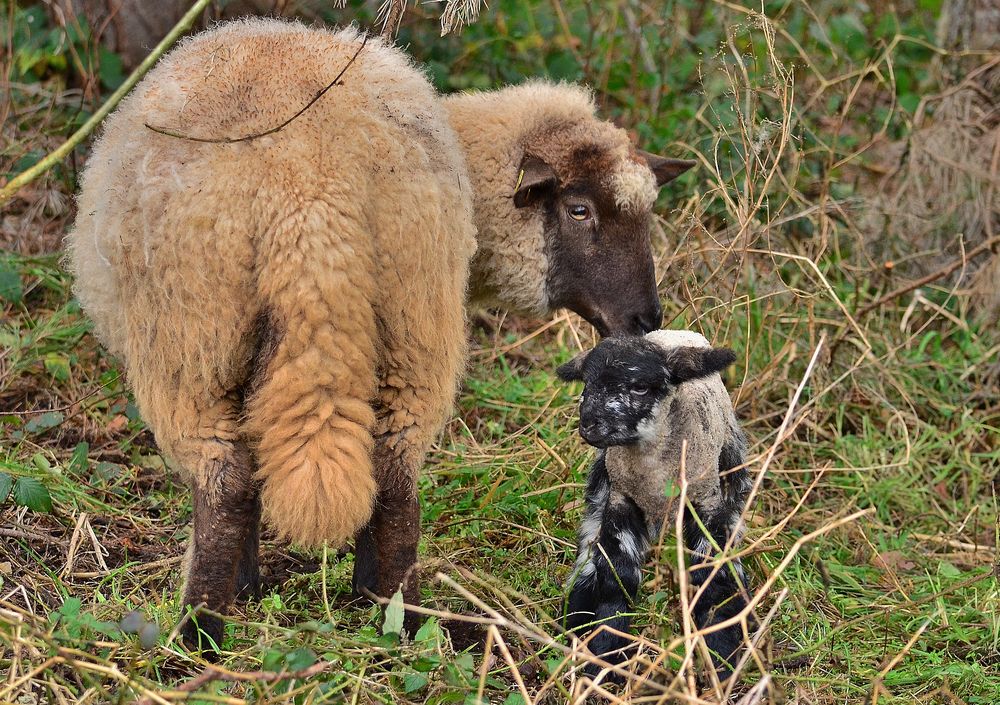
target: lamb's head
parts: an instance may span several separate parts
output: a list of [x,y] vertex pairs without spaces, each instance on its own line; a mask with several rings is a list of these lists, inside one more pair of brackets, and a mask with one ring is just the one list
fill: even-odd
[[473,303],[488,303],[539,314],[565,307],[583,316],[601,335],[646,333],[659,327],[662,318],[650,241],[653,207],[659,188],[692,167],[694,162],[657,156],[633,148],[625,130],[597,117],[591,94],[579,86],[533,82],[493,92],[448,98],[452,122],[465,149],[472,187],[479,248],[472,265],[470,292]]
[[585,384],[580,405],[580,434],[587,443],[598,448],[633,444],[643,440],[655,440],[649,436],[657,426],[657,414],[669,409],[670,400],[679,385],[687,381],[718,373],[736,360],[732,350],[685,344],[666,347],[655,341],[658,331],[647,337],[612,337],[602,340],[594,349],[580,354],[557,370],[558,376],[565,381],[582,380]]

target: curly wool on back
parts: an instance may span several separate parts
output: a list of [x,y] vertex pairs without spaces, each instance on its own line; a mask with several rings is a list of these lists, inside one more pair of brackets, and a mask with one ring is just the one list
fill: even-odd
[[[470,256],[476,247],[462,153],[427,81],[399,51],[370,41],[335,89],[276,135],[236,144],[204,144],[154,133],[147,124],[202,138],[235,138],[272,128],[305,102],[352,58],[359,39],[357,32],[312,30],[290,23],[246,19],[195,37],[164,58],[107,122],[83,178],[77,223],[68,241],[77,294],[104,345],[123,360],[139,406],[162,448],[211,493],[217,459],[242,434],[254,439],[265,517],[283,536],[307,545],[347,539],[369,518],[376,487],[371,461],[377,359],[388,384],[378,406],[420,417],[420,402],[438,407],[421,431],[428,444],[444,419],[464,359],[463,302]],[[418,388],[396,380],[422,351],[443,361],[434,369],[421,369]],[[269,360],[255,361],[259,320],[282,332]],[[262,382],[242,409],[233,392],[242,388],[260,361]],[[390,416],[376,432],[397,430],[411,419]],[[407,296],[384,286],[395,281]]]

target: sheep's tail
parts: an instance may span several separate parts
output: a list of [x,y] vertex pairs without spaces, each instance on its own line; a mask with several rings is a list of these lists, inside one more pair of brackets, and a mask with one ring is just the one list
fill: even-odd
[[364,251],[370,239],[344,211],[334,211],[323,204],[313,204],[285,219],[274,234],[273,249],[258,252],[260,293],[267,306],[268,331],[261,335],[261,360],[246,403],[245,429],[256,451],[264,521],[282,537],[302,545],[340,544],[351,538],[371,517],[376,491],[372,462],[374,412],[370,402],[375,392],[375,325],[373,309],[372,261]]

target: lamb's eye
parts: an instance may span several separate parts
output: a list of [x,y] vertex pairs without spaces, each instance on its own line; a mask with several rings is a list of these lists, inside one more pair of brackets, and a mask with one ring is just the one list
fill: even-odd
[[585,221],[591,218],[590,209],[584,205],[577,204],[568,207],[568,213],[574,220],[581,221]]
[[649,387],[645,386],[637,386],[632,388],[632,393],[637,396],[642,396],[646,395],[649,391]]

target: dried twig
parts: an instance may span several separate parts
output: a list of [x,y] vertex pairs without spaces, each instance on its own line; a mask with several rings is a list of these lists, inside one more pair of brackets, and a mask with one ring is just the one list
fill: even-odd
[[[324,672],[340,664],[329,661],[322,661],[299,671],[254,671],[244,672],[230,671],[217,667],[209,667],[193,678],[179,685],[171,691],[165,692],[164,696],[173,693],[191,693],[213,681],[271,683],[280,681],[306,679]],[[149,697],[138,700],[138,705],[152,705],[152,701]]]
[[316,93],[314,97],[293,115],[278,125],[265,131],[251,134],[236,138],[206,138],[183,134],[169,129],[155,126],[145,123],[145,127],[157,133],[172,137],[201,143],[220,144],[230,144],[248,141],[276,133],[285,128],[309,109],[333,87],[339,84],[340,80],[366,46],[369,36],[366,34],[357,50],[333,80]]
[[860,319],[875,309],[911,291],[949,275],[957,269],[965,265],[972,259],[1000,244],[1000,235],[983,242],[971,250],[963,257],[959,258],[948,265],[940,269],[882,296],[877,300],[866,305],[860,309],[856,315],[856,319]]
[[384,41],[388,43],[393,41],[400,27],[402,19],[406,6],[406,0],[387,0],[378,14],[380,19],[384,13],[384,18],[382,22],[381,36]]

